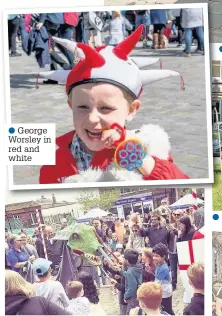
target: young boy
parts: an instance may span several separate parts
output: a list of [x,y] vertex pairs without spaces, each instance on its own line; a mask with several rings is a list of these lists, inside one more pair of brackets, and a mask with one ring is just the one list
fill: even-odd
[[186,306],[184,310],[183,315],[204,315],[204,265],[199,263],[195,263],[191,265],[190,265],[187,271],[188,276],[190,285],[193,287],[194,291],[194,295],[191,300],[191,303],[187,306]]
[[51,277],[51,267],[52,262],[47,260],[43,258],[39,258],[34,261],[34,262],[32,266],[35,274],[38,276],[39,281],[38,281],[34,284],[37,297],[38,296],[42,296],[59,306],[64,309],[69,306],[69,300],[62,285],[59,281],[52,280]]
[[138,263],[138,260],[139,254],[137,251],[130,249],[126,249],[124,252],[125,265],[128,265],[127,271],[125,271],[121,269],[119,269],[119,273],[125,278],[125,289],[124,300],[126,304],[127,302],[127,315],[129,315],[131,309],[132,309],[138,306],[138,302],[136,293],[139,286],[141,285],[142,281],[142,265]]
[[77,281],[71,281],[67,284],[66,288],[68,296],[71,300],[70,299],[70,304],[66,310],[70,312],[73,315],[85,316],[89,316],[90,314],[90,304],[89,300],[85,297],[82,296],[84,296],[84,292],[83,285],[81,282]]
[[156,267],[155,272],[155,281],[160,283],[162,286],[163,291],[162,294],[162,300],[161,304],[163,308],[163,312],[164,311],[171,315],[175,315],[172,309],[172,285],[170,282],[170,277],[169,268],[166,262],[168,254],[167,246],[165,244],[159,243],[158,244],[154,246],[152,250],[154,263]]
[[115,252],[116,251],[116,247],[118,243],[118,241],[116,233],[112,233],[112,241],[110,243],[109,247],[111,248],[112,252]]
[[[126,123],[132,121],[141,106],[140,95],[145,85],[172,76],[181,76],[178,72],[166,70],[139,70],[151,63],[148,58],[145,62],[138,58],[129,58],[128,56],[135,47],[141,37],[144,25],[140,25],[136,31],[115,47],[110,46],[94,49],[82,43],[76,44],[72,42],[73,51],[82,50],[84,57],[70,72],[60,71],[66,77],[58,81],[66,83],[66,90],[69,106],[72,111],[75,130],[57,138],[56,166],[42,166],[40,173],[40,184],[71,182],[82,182],[152,180],[185,179],[189,177],[185,175],[173,163],[170,153],[170,146],[168,134],[160,127],[153,125],[142,126],[140,130],[130,131],[125,129]],[[114,161],[115,151],[121,140],[135,139],[146,148],[146,154],[141,154],[140,163],[136,164],[136,168],[129,172],[126,168],[119,168]],[[60,43],[67,47],[67,40]],[[133,157],[128,160],[136,161]]]
[[146,316],[147,315],[157,316],[166,315],[170,315],[165,312],[160,310],[161,303],[162,299],[162,287],[159,283],[155,282],[146,282],[141,285],[137,291],[137,300],[138,298],[140,308],[138,307],[131,311],[130,315],[142,315],[144,311]]

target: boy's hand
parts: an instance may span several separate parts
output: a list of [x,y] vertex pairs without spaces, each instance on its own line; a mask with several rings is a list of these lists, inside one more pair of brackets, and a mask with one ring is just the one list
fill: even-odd
[[111,278],[110,279],[111,282],[114,286],[117,282],[117,281]]
[[115,142],[120,140],[121,136],[121,131],[120,131],[116,129],[111,129],[107,130],[103,131],[103,132],[102,136],[101,141],[104,141],[105,145],[105,147],[109,148],[113,148]]
[[146,176],[150,175],[153,170],[155,166],[155,160],[150,156],[146,156],[143,161],[143,162],[142,166],[138,169],[142,174],[142,175]]
[[120,275],[116,275],[113,277],[117,280],[121,278],[121,276]]

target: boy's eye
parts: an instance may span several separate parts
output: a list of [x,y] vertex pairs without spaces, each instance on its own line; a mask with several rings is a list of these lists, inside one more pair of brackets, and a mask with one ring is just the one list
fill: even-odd
[[81,109],[88,109],[89,107],[85,105],[80,105],[76,108]]
[[101,110],[104,111],[114,111],[115,109],[111,107],[107,106],[105,106],[101,107]]

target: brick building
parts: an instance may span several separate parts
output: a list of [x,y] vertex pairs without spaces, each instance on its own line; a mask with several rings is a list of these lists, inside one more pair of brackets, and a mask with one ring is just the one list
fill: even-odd
[[18,229],[23,227],[27,228],[36,227],[38,224],[36,213],[36,210],[38,210],[40,217],[41,223],[43,223],[43,219],[41,211],[41,205],[40,205],[33,201],[26,201],[28,202],[15,203],[6,205],[5,208],[5,222],[6,228],[10,229],[8,230]]

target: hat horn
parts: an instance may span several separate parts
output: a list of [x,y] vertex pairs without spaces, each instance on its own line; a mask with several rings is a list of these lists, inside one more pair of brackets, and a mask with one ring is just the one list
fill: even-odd
[[40,72],[39,75],[44,78],[56,81],[60,83],[61,84],[65,84],[68,76],[70,72],[70,70],[55,70],[57,71]]
[[161,60],[158,58],[146,57],[148,58],[144,57],[131,57],[131,58],[136,64],[140,69],[156,63],[159,61]]
[[77,46],[84,52],[85,56],[84,64],[90,65],[92,68],[95,67],[100,67],[104,65],[105,64],[105,60],[102,55],[97,52],[96,50],[89,46],[85,44],[81,43],[77,43]]
[[177,72],[176,72],[169,70],[141,70],[140,72],[140,76],[142,81],[142,85],[144,86],[153,82],[159,81],[160,80],[165,79],[172,76],[179,76],[181,75]]
[[128,56],[128,55],[135,47],[137,43],[140,39],[144,28],[144,25],[140,25],[136,30],[134,33],[133,33],[123,41],[116,46],[113,50],[113,52],[116,56],[120,58],[120,59],[127,60]]
[[52,38],[54,41],[62,46],[73,53],[73,55],[76,50],[77,54],[77,57],[81,60],[85,59],[85,55],[81,49],[77,47],[77,43],[73,41],[67,39],[63,39],[59,38],[53,36]]

